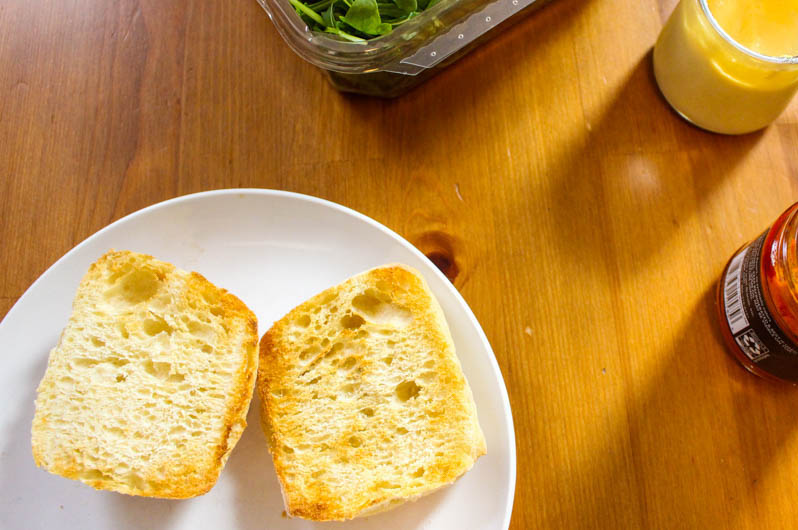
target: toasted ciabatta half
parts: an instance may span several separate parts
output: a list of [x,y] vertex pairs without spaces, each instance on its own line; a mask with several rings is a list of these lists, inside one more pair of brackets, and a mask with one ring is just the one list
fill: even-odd
[[255,316],[240,300],[201,277],[140,253],[110,251],[92,265],[80,284],[73,305],[73,312],[56,348],[51,351],[47,370],[39,386],[32,432],[34,462],[50,472],[81,481],[96,488],[149,497],[188,498],[210,491],[246,424],[245,419],[253,391],[257,364],[257,325]]
[[463,373],[442,311],[420,274],[404,266],[395,265],[369,270],[311,298],[274,324],[261,340],[258,383],[263,423],[289,515],[316,520],[343,520],[383,511],[451,483],[474,465],[475,460],[487,451],[471,392]]

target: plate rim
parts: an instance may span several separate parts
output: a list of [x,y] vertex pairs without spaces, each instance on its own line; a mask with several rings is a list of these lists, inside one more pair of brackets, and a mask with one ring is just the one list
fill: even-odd
[[152,204],[130,213],[108,224],[85,238],[60,257],[33,281],[9,310],[0,323],[0,329],[33,289],[56,269],[65,260],[117,225],[147,214],[151,211],[170,207],[176,204],[215,196],[234,195],[257,195],[289,198],[310,203],[337,211],[366,223],[389,237],[420,258],[431,266],[432,273],[442,280],[447,290],[464,310],[469,321],[475,328],[484,348],[490,353],[489,360],[493,376],[498,382],[500,400],[508,421],[508,440],[511,448],[509,452],[510,470],[508,478],[509,494],[502,525],[504,529],[509,528],[513,510],[517,475],[517,451],[513,416],[505,381],[492,347],[482,327],[468,304],[452,282],[418,249],[398,233],[372,218],[351,208],[329,200],[297,192],[263,188],[223,188],[197,192],[181,195]]

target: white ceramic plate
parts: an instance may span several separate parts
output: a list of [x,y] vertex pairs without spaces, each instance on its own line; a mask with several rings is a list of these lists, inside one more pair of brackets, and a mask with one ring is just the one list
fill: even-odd
[[[333,203],[298,194],[266,190],[223,190],[186,196],[154,205],[121,219],[85,240],[55,263],[25,292],[0,325],[0,529],[106,529],[110,528],[187,529],[369,528],[392,529],[506,529],[509,525],[515,485],[515,444],[511,413],[502,377],[487,339],[468,306],[450,282],[422,254],[395,233],[367,217]],[[57,477],[35,467],[29,446],[36,386],[43,375],[48,356],[68,318],[73,295],[88,266],[110,248],[140,251],[200,273],[240,297],[258,316],[260,335],[285,313],[306,298],[363,270],[390,262],[403,262],[421,271],[438,298],[448,320],[462,365],[472,388],[489,451],[469,472],[452,486],[387,513],[345,523],[317,523],[285,518],[279,486],[257,417],[259,402],[253,401],[245,431],[214,488],[204,496],[182,501],[149,499],[96,491],[81,483]]]

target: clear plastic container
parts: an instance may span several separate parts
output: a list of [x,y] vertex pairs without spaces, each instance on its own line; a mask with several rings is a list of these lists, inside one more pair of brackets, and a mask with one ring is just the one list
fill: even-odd
[[287,0],[258,0],[273,22],[281,36],[299,56],[323,70],[335,88],[341,91],[384,97],[396,97],[418,85],[510,25],[552,0],[443,0],[414,18],[396,27],[391,33],[363,42],[349,42],[330,35],[310,30]]

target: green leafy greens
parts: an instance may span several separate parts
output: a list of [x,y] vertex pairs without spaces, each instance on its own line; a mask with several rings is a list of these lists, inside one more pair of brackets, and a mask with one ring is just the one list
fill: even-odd
[[334,34],[351,41],[362,41],[389,33],[396,26],[416,16],[427,7],[431,7],[436,1],[432,0],[321,0],[314,2],[307,0],[289,0],[297,13],[311,29]]

